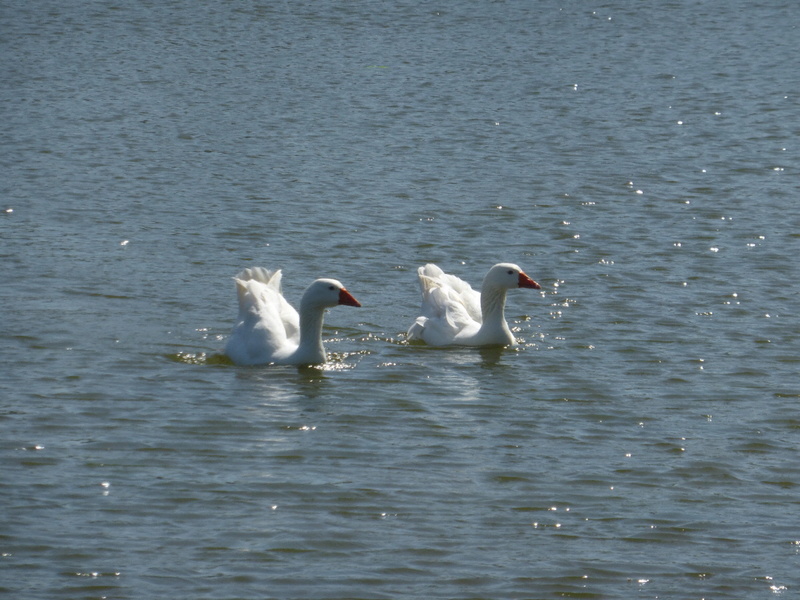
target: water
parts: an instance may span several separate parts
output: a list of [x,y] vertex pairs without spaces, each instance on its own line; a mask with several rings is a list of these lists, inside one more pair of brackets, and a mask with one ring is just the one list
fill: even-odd
[[[796,53],[800,16],[791,2],[563,3],[559,2],[157,3],[8,2],[2,6],[2,169],[0,444],[0,591],[13,598],[732,598],[796,597],[800,584],[798,297],[800,237]],[[293,303],[316,276],[338,277],[365,307],[330,310],[324,335],[331,360],[325,369],[233,368],[218,357],[236,313],[233,274],[255,264],[284,270],[284,291]],[[515,261],[544,287],[510,293],[507,313],[522,344],[513,350],[432,349],[403,342],[418,307],[415,267],[430,261],[477,284],[491,263]]]

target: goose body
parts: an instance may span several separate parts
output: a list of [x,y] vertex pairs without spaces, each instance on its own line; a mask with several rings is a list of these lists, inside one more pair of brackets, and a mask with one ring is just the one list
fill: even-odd
[[539,284],[525,274],[519,266],[509,263],[500,263],[493,266],[484,277],[480,293],[474,290],[468,283],[453,275],[448,274],[434,264],[428,264],[417,269],[422,296],[421,314],[410,327],[407,334],[409,340],[420,340],[434,346],[457,345],[477,346],[514,345],[516,341],[504,317],[504,310],[507,290],[519,287],[523,288],[540,289]]
[[322,328],[325,309],[336,305],[361,306],[339,281],[332,279],[316,279],[305,291],[301,300],[299,313],[284,298],[281,291],[281,270],[272,271],[259,267],[243,269],[235,278],[239,309],[237,320],[225,349],[225,354],[237,365],[279,364],[288,365],[305,365],[320,364],[326,362],[326,355],[322,340]]

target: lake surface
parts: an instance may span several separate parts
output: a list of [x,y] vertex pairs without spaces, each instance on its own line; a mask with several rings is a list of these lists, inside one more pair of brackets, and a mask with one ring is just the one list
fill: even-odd
[[[797,4],[788,1],[538,2],[68,2],[8,0],[0,8],[0,165],[0,360],[0,593],[26,600],[109,599],[759,598],[797,597],[800,587],[800,299],[800,138]],[[284,293],[294,305],[311,279],[335,276],[364,306],[329,310],[324,334],[331,361],[323,368],[234,367],[219,356],[237,313],[233,274],[254,265],[284,269]],[[403,338],[420,307],[415,268],[429,261],[478,285],[492,263],[516,262],[544,288],[510,292],[506,313],[521,344],[509,349],[432,349]]]

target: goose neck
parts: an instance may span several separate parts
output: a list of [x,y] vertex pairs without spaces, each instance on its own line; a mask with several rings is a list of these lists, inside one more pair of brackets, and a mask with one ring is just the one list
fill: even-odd
[[504,310],[506,298],[506,290],[493,286],[484,286],[481,292],[481,310],[484,324],[492,324],[505,321],[504,316]]
[[303,353],[312,353],[318,355],[323,362],[325,358],[324,348],[322,342],[322,332],[324,317],[324,308],[319,306],[311,305],[305,302],[301,302],[299,317],[300,332],[299,351]]

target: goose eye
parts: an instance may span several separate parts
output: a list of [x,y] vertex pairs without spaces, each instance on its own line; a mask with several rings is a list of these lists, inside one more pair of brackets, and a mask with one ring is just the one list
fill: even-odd
[[334,291],[336,289],[335,286],[331,285],[330,287],[329,285],[329,290]]
[[513,275],[514,273],[514,271],[513,270],[509,270],[506,272],[510,275]]

